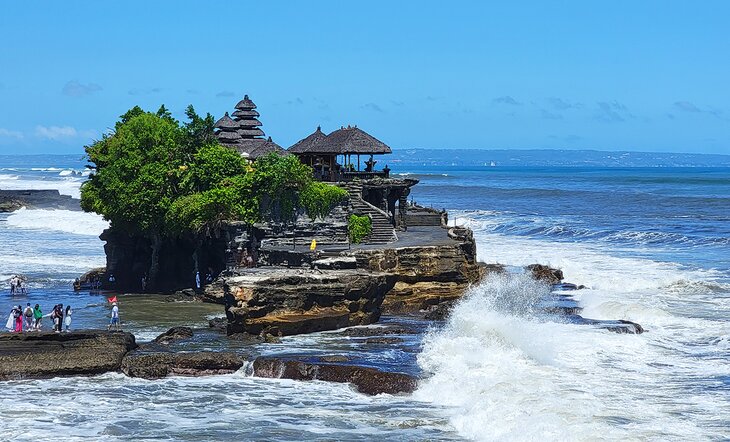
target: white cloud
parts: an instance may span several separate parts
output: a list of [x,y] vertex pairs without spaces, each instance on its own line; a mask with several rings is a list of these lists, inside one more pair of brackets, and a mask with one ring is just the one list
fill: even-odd
[[56,140],[79,137],[86,138],[93,138],[98,134],[92,130],[78,130],[70,126],[52,126],[48,127],[39,125],[35,129],[35,135],[38,137],[52,140]]
[[23,133],[22,133],[18,131],[9,130],[4,128],[0,128],[0,137],[14,138],[17,139],[23,139],[24,137]]
[[62,89],[62,93],[68,96],[77,97],[81,97],[93,94],[103,89],[100,85],[93,83],[84,84],[79,82],[75,80],[73,80],[66,83]]

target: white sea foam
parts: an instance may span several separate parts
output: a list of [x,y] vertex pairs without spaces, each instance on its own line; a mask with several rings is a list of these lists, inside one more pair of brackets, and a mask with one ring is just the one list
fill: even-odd
[[[416,399],[452,406],[450,421],[463,437],[476,440],[614,440],[627,437],[656,440],[718,437],[723,431],[707,423],[727,409],[721,394],[691,390],[678,379],[728,375],[728,368],[709,361],[686,357],[685,351],[693,337],[691,333],[683,335],[681,330],[655,330],[643,335],[618,335],[586,326],[542,321],[514,308],[514,303],[504,301],[514,296],[528,306],[535,284],[525,277],[490,278],[455,307],[445,328],[426,337],[423,351],[419,356],[419,364],[429,375],[415,394]],[[707,417],[703,425],[702,418],[692,419],[694,415]],[[723,330],[706,330],[709,335]]]
[[572,292],[583,308],[582,316],[597,319],[628,319],[642,324],[649,332],[637,336],[617,335],[588,326],[546,321],[514,309],[515,305],[529,306],[529,293],[540,292],[522,277],[488,279],[484,285],[476,288],[454,309],[445,328],[426,337],[419,364],[429,375],[414,396],[419,399],[452,406],[451,422],[463,437],[478,440],[585,440],[629,438],[661,440],[713,439],[724,435],[730,408],[721,388],[710,388],[730,375],[730,366],[726,359],[729,343],[730,292],[716,271],[689,270],[677,264],[634,257],[586,243],[568,244],[490,233],[500,220],[486,213],[458,213],[458,224],[474,228],[479,260],[519,267],[538,262],[563,269],[567,280],[591,288]]
[[85,179],[82,178],[69,176],[61,178],[44,180],[45,179],[20,179],[15,175],[0,175],[0,189],[5,190],[58,190],[60,194],[72,196],[74,198],[80,198],[80,188]]
[[21,209],[9,215],[7,221],[8,225],[17,228],[47,230],[52,230],[65,232],[80,235],[98,236],[105,229],[110,225],[99,215],[78,211],[58,210],[36,209],[30,210],[22,207]]

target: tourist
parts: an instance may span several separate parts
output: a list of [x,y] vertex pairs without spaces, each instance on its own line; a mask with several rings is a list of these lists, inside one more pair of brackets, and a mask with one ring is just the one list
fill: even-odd
[[11,293],[11,295],[15,295],[17,283],[17,281],[16,277],[12,277],[10,281]]
[[110,323],[107,330],[111,330],[111,327],[114,326],[115,330],[120,330],[119,311],[119,309],[116,302],[112,302],[111,318]]
[[146,275],[141,277],[141,290],[142,292],[146,292],[147,280]]
[[54,332],[59,333],[62,331],[63,317],[63,304],[57,304],[54,308],[51,314],[51,318],[53,319],[54,323]]
[[19,305],[15,307],[14,307],[13,311],[14,325],[14,331],[17,332],[22,332],[23,328],[22,327],[22,309],[20,305]]
[[9,332],[13,332],[15,327],[15,307],[14,305],[10,312],[8,319],[6,323],[6,328]]
[[34,317],[35,321],[34,326],[34,330],[39,331],[41,330],[41,326],[43,315],[42,311],[39,305],[40,304],[36,304],[34,308]]
[[195,280],[196,288],[199,290],[201,287],[200,275],[199,271],[196,271]]
[[32,308],[30,303],[28,303],[23,311],[24,327],[26,331],[31,331],[33,327],[33,308]]
[[70,332],[70,328],[72,320],[71,318],[72,314],[72,310],[70,305],[69,304],[66,308],[65,313],[65,321],[64,319],[65,330],[67,333]]

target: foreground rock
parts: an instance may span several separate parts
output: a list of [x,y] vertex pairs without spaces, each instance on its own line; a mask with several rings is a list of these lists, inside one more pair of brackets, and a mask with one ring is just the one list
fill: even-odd
[[129,333],[112,333],[96,330],[89,330],[69,333],[39,333],[5,334],[0,335],[0,380],[36,378],[46,378],[58,376],[91,375],[120,370],[123,355],[137,347],[134,336]]
[[331,330],[356,325],[367,325],[377,321],[381,314],[381,305],[386,294],[393,286],[395,278],[389,274],[351,270],[316,270],[273,268],[260,268],[247,271],[238,276],[225,279],[223,283],[228,323],[227,332],[231,334],[246,332],[252,334],[266,334],[281,336]]
[[229,352],[211,352],[177,353],[162,352],[148,353],[136,351],[126,355],[121,362],[121,371],[128,376],[149,379],[158,379],[173,375],[182,376],[199,376],[229,374],[235,372],[244,365],[245,360],[242,356]]
[[315,380],[353,384],[358,391],[366,395],[409,393],[413,392],[417,385],[417,379],[413,376],[401,373],[384,372],[370,367],[362,367],[350,365],[318,364],[309,363],[272,357],[258,357],[253,364],[253,374],[258,377],[291,379],[304,381]]
[[179,326],[171,328],[167,331],[156,337],[152,342],[158,344],[166,345],[171,343],[175,341],[184,340],[192,338],[194,334],[191,328]]

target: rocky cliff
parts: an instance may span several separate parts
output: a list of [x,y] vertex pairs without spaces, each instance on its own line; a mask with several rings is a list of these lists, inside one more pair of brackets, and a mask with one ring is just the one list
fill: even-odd
[[462,228],[455,233],[452,228],[452,241],[436,245],[431,245],[357,250],[346,253],[356,258],[358,268],[365,269],[369,271],[389,273],[395,277],[394,287],[388,293],[383,304],[383,310],[387,313],[402,313],[426,310],[441,303],[459,298],[471,284],[477,283],[485,273],[486,267],[476,262],[476,245],[470,230]]
[[275,268],[250,269],[241,275],[223,279],[211,292],[224,297],[228,321],[227,334],[246,333],[256,334],[289,335],[335,329],[355,325],[363,325],[376,322],[381,314],[381,305],[386,294],[393,286],[395,279],[393,275],[379,272],[363,272],[355,270],[318,270]]

